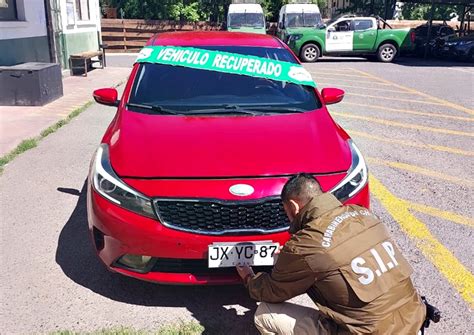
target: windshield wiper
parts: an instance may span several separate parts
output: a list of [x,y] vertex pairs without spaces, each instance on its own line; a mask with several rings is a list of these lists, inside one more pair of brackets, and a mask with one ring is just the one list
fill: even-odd
[[154,112],[154,114],[159,114],[178,115],[182,115],[184,114],[180,111],[175,110],[162,107],[163,106],[155,105],[142,104],[134,103],[127,103],[127,107],[132,107],[144,109],[149,110]]
[[261,115],[260,111],[255,111],[253,107],[250,109],[244,108],[234,105],[223,105],[221,106],[203,109],[200,109],[190,110],[186,112],[186,115],[196,115],[207,114],[211,115],[220,114],[238,114],[257,115]]
[[290,107],[270,106],[254,106],[250,108],[253,110],[265,112],[266,111],[273,113],[285,114],[286,113],[302,113],[306,112],[306,110],[301,108]]

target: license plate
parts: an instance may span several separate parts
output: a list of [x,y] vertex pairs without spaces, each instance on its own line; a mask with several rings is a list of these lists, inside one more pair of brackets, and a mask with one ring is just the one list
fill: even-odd
[[208,267],[212,268],[233,267],[240,264],[243,265],[243,264],[259,266],[270,266],[274,265],[276,253],[279,247],[279,243],[275,243],[266,241],[261,241],[257,242],[222,243],[215,243],[208,246]]
[[445,51],[449,51],[449,47],[445,47],[443,48]]

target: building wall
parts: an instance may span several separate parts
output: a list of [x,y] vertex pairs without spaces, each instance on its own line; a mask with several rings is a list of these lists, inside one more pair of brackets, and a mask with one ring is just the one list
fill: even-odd
[[[46,27],[46,18],[44,4],[44,0],[16,0],[18,20],[14,21],[0,21],[0,65],[12,65],[27,62],[50,62],[48,39]],[[9,4],[13,3],[10,0]]]
[[[99,39],[101,12],[100,14],[99,0],[81,0],[83,7],[88,1],[89,5],[89,17],[81,18],[77,12],[76,1],[61,0],[60,3],[60,14],[58,32],[57,37],[58,39],[60,59],[61,63],[64,68],[69,68],[69,56],[73,54],[88,51],[95,51],[99,49]],[[71,11],[74,7],[74,17],[71,16]]]

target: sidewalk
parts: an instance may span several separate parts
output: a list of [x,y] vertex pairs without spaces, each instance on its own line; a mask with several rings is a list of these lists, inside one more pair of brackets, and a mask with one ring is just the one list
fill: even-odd
[[63,79],[63,87],[64,95],[60,98],[44,106],[0,106],[0,157],[14,149],[22,140],[40,135],[40,132],[60,120],[65,118],[74,110],[82,106],[93,99],[92,94],[93,90],[105,87],[113,87],[125,81],[130,73],[130,68],[122,68],[108,67],[104,69],[96,69],[88,73],[88,77],[76,76],[70,76]]

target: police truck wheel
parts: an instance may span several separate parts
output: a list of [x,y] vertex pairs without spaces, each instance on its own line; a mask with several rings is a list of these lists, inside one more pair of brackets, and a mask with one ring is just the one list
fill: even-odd
[[392,44],[388,43],[380,46],[377,52],[377,57],[379,61],[388,63],[393,61],[395,58],[397,54],[397,48]]
[[320,55],[320,51],[318,46],[314,44],[306,44],[302,49],[300,53],[300,59],[304,62],[314,62],[318,59]]

